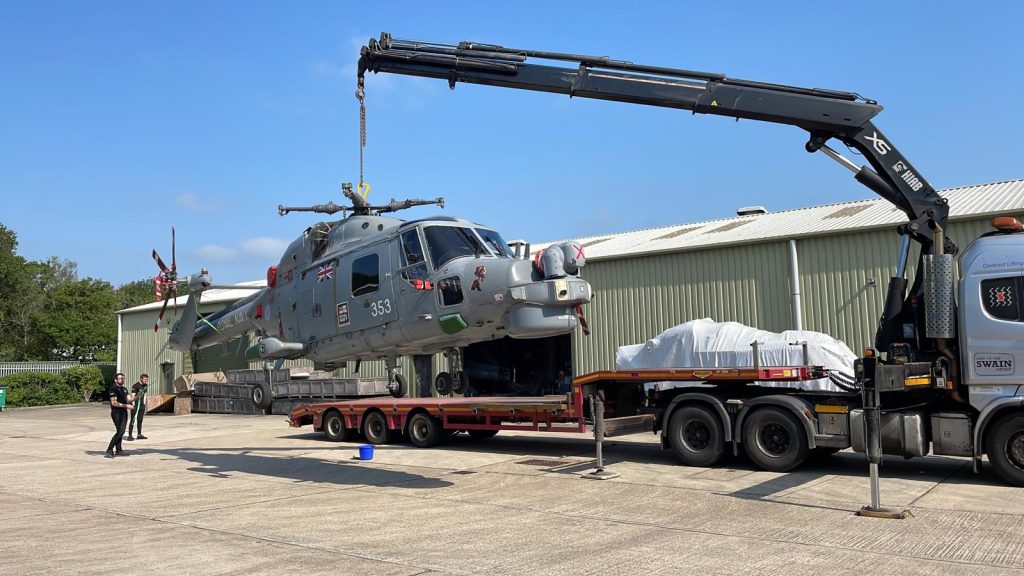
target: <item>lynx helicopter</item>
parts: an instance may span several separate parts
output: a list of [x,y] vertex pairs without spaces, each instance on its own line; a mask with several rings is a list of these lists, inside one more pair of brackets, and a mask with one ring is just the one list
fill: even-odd
[[[154,280],[164,303],[160,319],[181,285],[188,285],[189,296],[180,318],[172,327],[167,346],[186,353],[255,332],[259,339],[246,354],[269,361],[298,358],[312,359],[316,367],[328,370],[364,360],[384,360],[389,380],[388,390],[397,398],[408,394],[408,380],[397,371],[399,356],[447,352],[451,360],[468,344],[506,337],[521,339],[549,337],[569,333],[579,324],[589,333],[581,307],[593,297],[590,284],[578,276],[586,261],[580,243],[564,242],[547,247],[531,258],[525,241],[509,246],[497,231],[461,218],[440,216],[407,221],[383,215],[415,206],[435,204],[443,208],[445,200],[408,200],[373,206],[347,183],[341,186],[351,205],[324,204],[305,207],[277,207],[282,217],[290,212],[343,213],[342,220],[314,223],[289,245],[278,265],[268,267],[266,288],[207,316],[198,313],[202,292],[215,287],[207,269],[179,280],[175,259],[168,268],[154,249],[152,255],[161,271]],[[458,391],[469,383],[467,373],[453,364],[453,373],[438,373],[436,388]]]

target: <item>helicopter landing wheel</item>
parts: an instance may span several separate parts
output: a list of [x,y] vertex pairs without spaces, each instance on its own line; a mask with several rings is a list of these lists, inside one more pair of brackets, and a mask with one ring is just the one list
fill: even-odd
[[404,375],[395,373],[397,374],[392,375],[391,379],[387,387],[392,396],[396,398],[400,398],[406,396],[408,392],[408,380]]
[[442,371],[437,374],[435,381],[435,390],[439,396],[450,396],[453,390],[453,379],[451,373]]
[[273,399],[269,385],[265,383],[255,383],[251,390],[251,398],[256,407],[262,410],[270,406]]
[[455,372],[453,378],[454,379],[452,391],[455,394],[460,395],[465,393],[469,386],[469,378],[465,371],[461,370]]

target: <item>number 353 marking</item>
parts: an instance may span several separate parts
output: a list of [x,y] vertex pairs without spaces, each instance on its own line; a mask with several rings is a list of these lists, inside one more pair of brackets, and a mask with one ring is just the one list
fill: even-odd
[[371,315],[374,317],[391,313],[392,307],[390,299],[386,299],[373,302],[372,301],[370,306],[371,310]]

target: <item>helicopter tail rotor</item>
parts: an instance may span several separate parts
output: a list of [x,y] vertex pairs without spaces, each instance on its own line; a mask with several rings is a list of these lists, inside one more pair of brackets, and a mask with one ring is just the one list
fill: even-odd
[[175,230],[172,226],[172,262],[170,268],[166,265],[155,249],[152,252],[152,257],[159,269],[159,273],[153,278],[157,301],[164,301],[153,330],[158,331],[170,300],[174,300],[173,314],[177,315],[177,304],[176,300],[178,288],[178,278],[176,264]]

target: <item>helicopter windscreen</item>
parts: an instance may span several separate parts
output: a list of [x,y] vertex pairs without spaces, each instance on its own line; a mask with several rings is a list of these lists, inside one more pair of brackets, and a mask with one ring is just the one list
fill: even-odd
[[475,229],[488,247],[499,257],[514,257],[507,244],[499,233],[493,230],[482,228]]
[[436,270],[451,260],[463,256],[476,256],[489,253],[470,229],[450,226],[426,226],[424,230],[428,250]]

